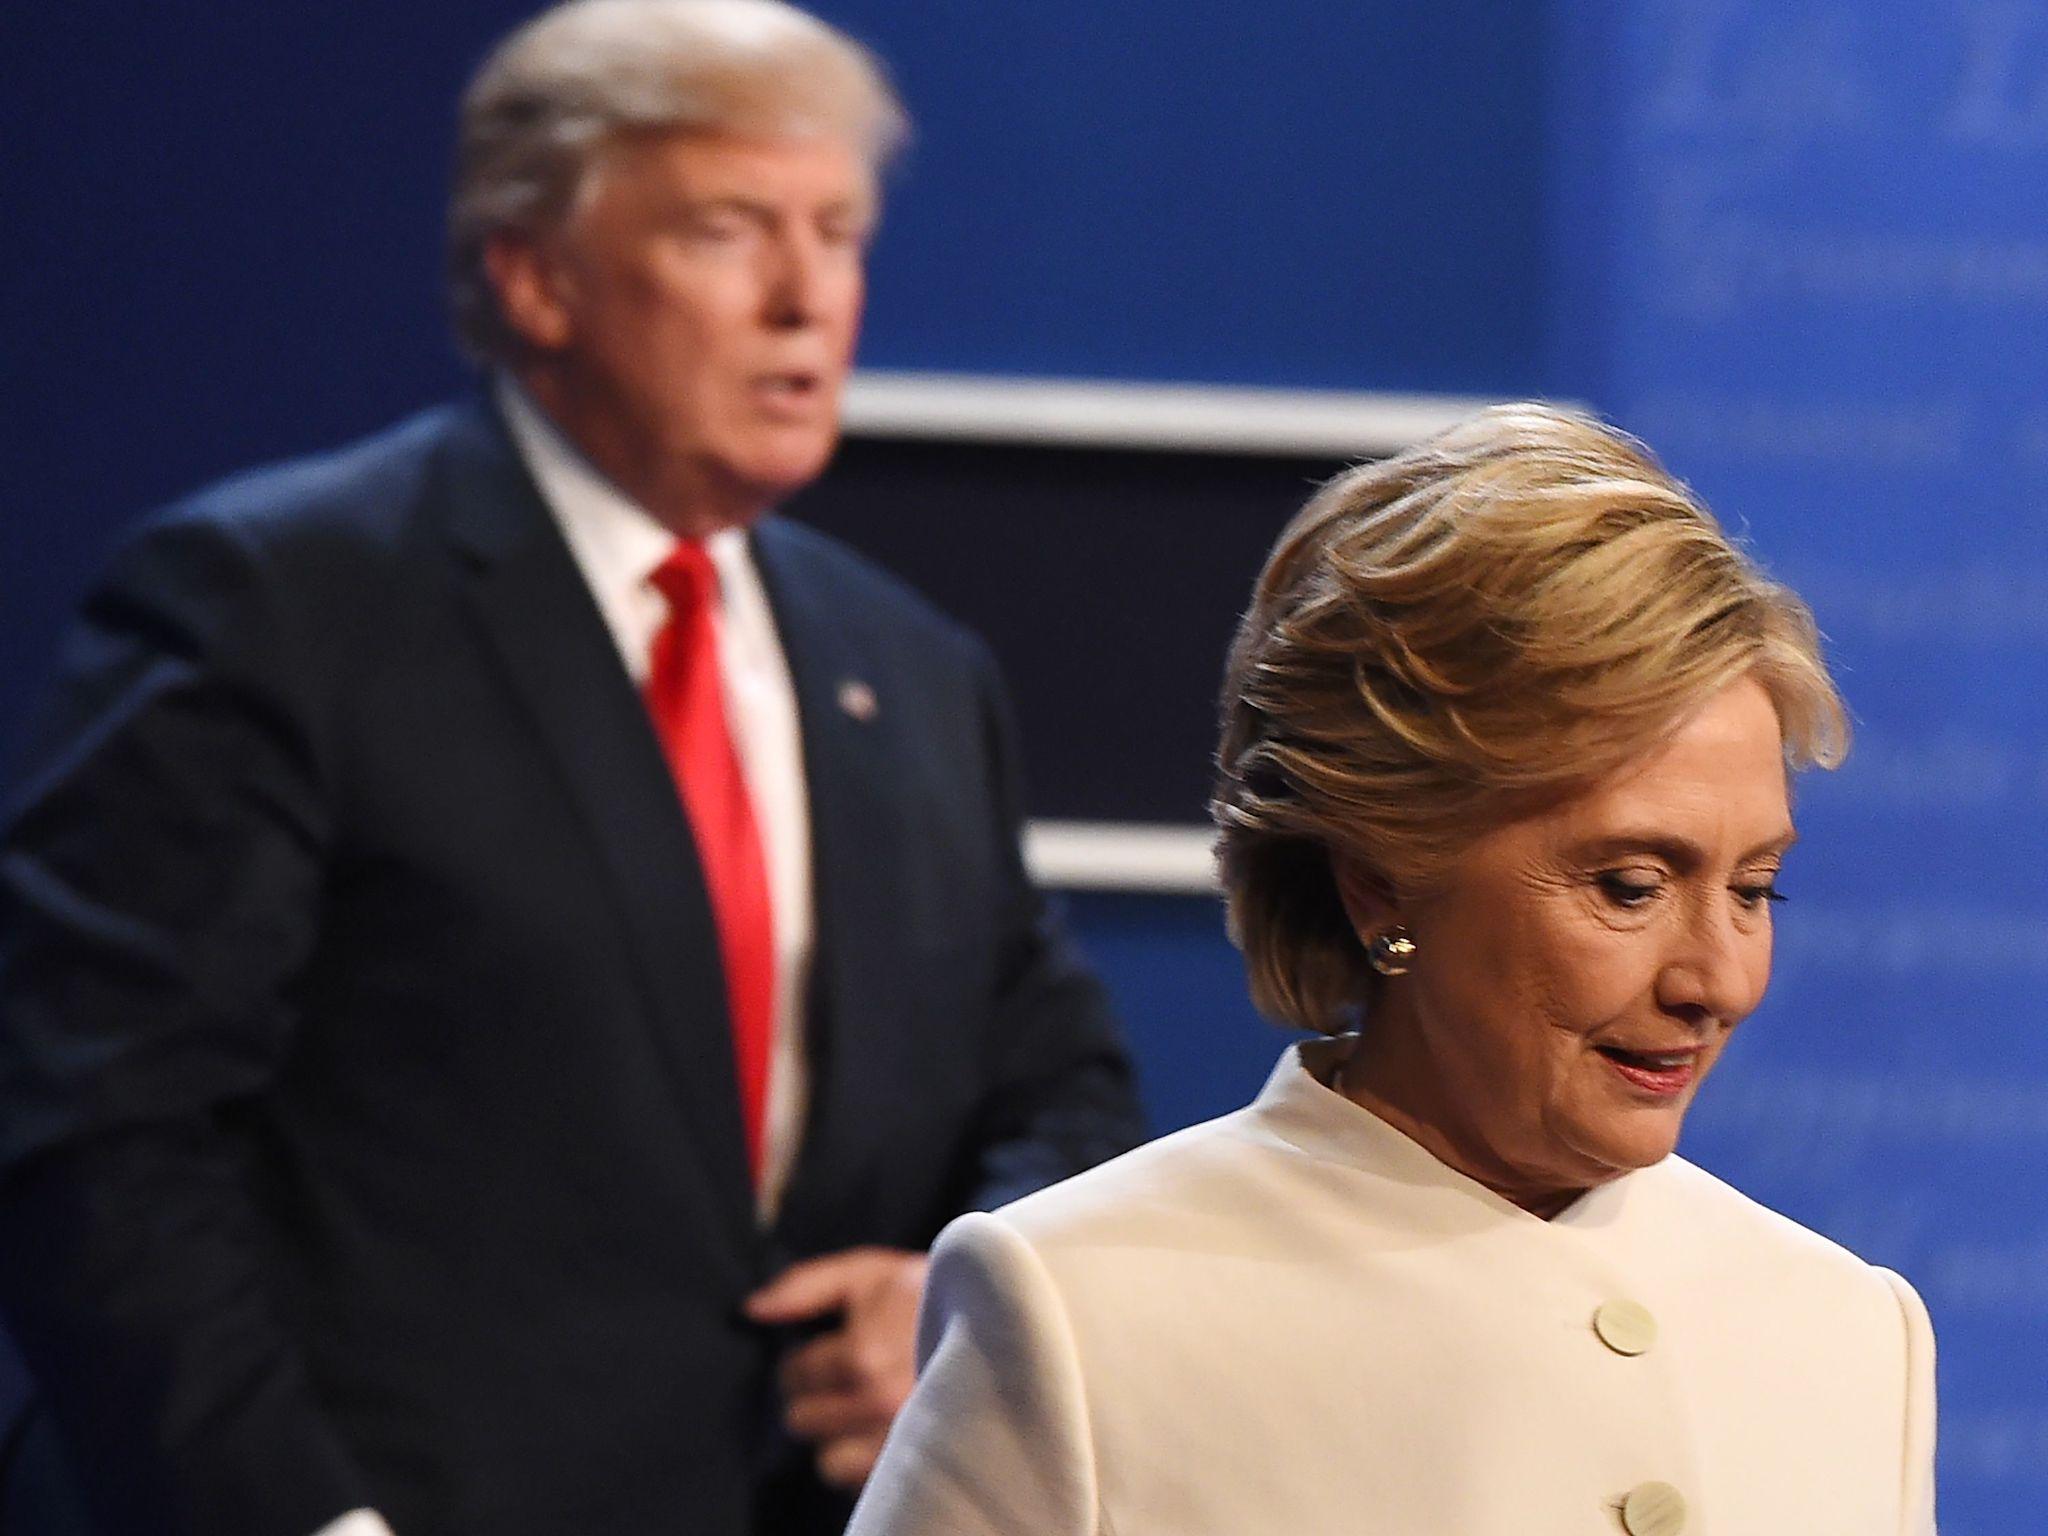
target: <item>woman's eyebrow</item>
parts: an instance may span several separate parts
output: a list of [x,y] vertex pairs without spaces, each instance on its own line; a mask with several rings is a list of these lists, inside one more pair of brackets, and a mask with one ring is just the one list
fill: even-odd
[[1694,841],[1661,830],[1644,829],[1608,833],[1574,845],[1570,852],[1576,860],[1599,861],[1631,855],[1651,855],[1681,870],[1694,867],[1704,861],[1704,850]]
[[[1707,853],[1701,845],[1691,839],[1662,830],[1645,828],[1605,834],[1573,846],[1570,853],[1576,860],[1597,861],[1635,854],[1653,856],[1681,871],[1697,868],[1707,862]],[[1740,855],[1736,863],[1746,864],[1764,857],[1781,855],[1797,841],[1797,831],[1789,828],[1760,842]]]
[[1746,853],[1739,862],[1747,863],[1765,856],[1781,856],[1799,841],[1797,830],[1789,827],[1777,835],[1760,843]]

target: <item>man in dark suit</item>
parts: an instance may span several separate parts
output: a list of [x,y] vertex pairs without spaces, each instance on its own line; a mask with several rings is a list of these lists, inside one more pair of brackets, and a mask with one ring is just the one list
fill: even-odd
[[234,479],[143,525],[88,603],[10,818],[0,870],[0,1300],[41,1392],[16,1438],[3,1528],[229,1536],[615,1536],[835,1530],[905,1390],[923,1247],[949,1216],[1036,1188],[1123,1148],[1139,1134],[1127,1065],[1098,985],[1075,963],[1019,863],[1015,747],[993,667],[977,641],[846,550],[763,513],[825,466],[854,342],[878,168],[900,128],[896,105],[863,52],[777,0],[579,0],[523,28],[488,61],[466,100],[451,232],[458,320],[490,388],[327,457]]

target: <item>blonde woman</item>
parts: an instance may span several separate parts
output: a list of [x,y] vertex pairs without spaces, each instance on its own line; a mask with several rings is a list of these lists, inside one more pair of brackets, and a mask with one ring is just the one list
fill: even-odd
[[855,1517],[854,1536],[1322,1536],[1922,1536],[1933,1529],[1933,1344],[1925,1309],[1906,1282],[1760,1206],[1674,1154],[1686,1111],[1768,981],[1779,871],[1793,842],[1788,770],[1840,760],[1847,727],[1805,607],[1734,548],[1709,514],[1629,439],[1580,416],[1523,404],[1491,410],[1399,457],[1340,475],[1289,525],[1268,561],[1228,662],[1215,812],[1231,922],[1262,1010],[1325,1037],[1286,1052],[1255,1103],[994,1213],[960,1218],[937,1244],[921,1330],[922,1376]]

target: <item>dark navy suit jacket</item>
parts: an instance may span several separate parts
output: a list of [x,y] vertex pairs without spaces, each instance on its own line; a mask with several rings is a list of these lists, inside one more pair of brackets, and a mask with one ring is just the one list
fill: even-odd
[[[845,1515],[776,1428],[775,1337],[741,1319],[740,1299],[789,1261],[862,1243],[923,1247],[950,1216],[1050,1182],[1125,1147],[1140,1134],[1127,1064],[1098,984],[1077,965],[1019,864],[1016,753],[995,671],[978,641],[838,544],[772,517],[752,537],[797,687],[811,806],[817,915],[812,1116],[780,1220],[763,1232],[752,1213],[717,947],[687,822],[636,693],[570,556],[492,410],[476,402],[435,411],[336,455],[235,479],[142,526],[88,604],[11,812],[0,869],[0,1301],[40,1391],[12,1446],[13,1530],[60,1531],[67,1480],[104,1533],[306,1536],[350,1506],[377,1506],[402,1536],[608,1536],[827,1532]],[[848,680],[873,689],[867,718],[839,706]]]

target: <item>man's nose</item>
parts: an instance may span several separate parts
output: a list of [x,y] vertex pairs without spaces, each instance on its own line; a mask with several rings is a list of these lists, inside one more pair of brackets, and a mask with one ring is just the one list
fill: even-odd
[[782,329],[801,329],[819,321],[829,301],[828,251],[817,237],[801,233],[783,235],[772,244],[766,296],[766,314],[769,324]]

